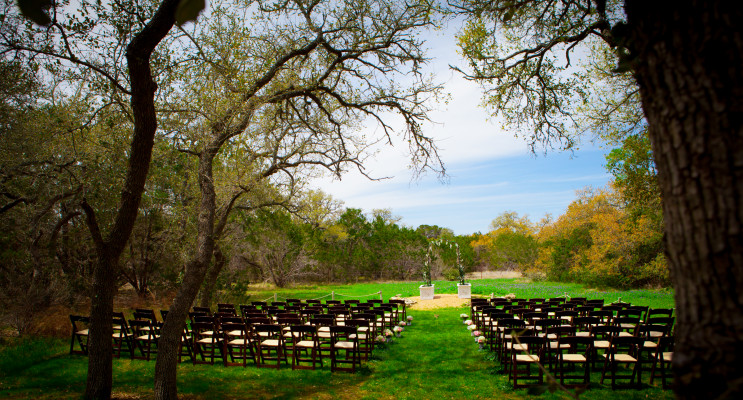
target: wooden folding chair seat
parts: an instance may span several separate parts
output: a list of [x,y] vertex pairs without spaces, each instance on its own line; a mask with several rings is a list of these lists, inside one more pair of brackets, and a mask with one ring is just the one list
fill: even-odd
[[[138,359],[150,360],[153,353],[156,354],[158,345],[159,335],[151,320],[147,319],[135,319],[129,321],[129,326],[132,330],[133,340],[140,354],[139,356],[133,355],[133,358]],[[135,313],[136,315],[141,313]]]
[[192,323],[192,346],[194,354],[193,361],[194,364],[214,364],[216,358],[220,358],[224,361],[224,354],[223,341],[215,322],[213,320],[209,321],[199,321]]
[[[510,376],[513,380],[514,389],[542,385],[544,381],[543,378],[543,370],[540,366],[544,352],[545,338],[537,336],[528,336],[514,335],[514,341],[510,353],[511,359]],[[531,380],[536,381],[531,384],[519,383],[519,380]]]
[[[71,326],[72,324],[70,347],[70,354],[77,354],[88,355],[88,343],[90,319],[86,316],[70,315]],[[79,350],[75,349],[75,343],[78,343]]]
[[670,327],[666,325],[639,325],[636,336],[643,338],[643,342],[639,349],[640,359],[643,369],[650,369],[654,363],[659,342],[661,338],[670,335]]
[[122,351],[129,352],[129,357],[134,358],[134,349],[135,345],[133,340],[133,336],[124,316],[123,312],[113,312],[113,318],[112,322],[113,328],[113,332],[112,336],[114,357],[120,358]]
[[246,325],[242,323],[223,322],[222,326],[223,340],[225,350],[225,355],[223,361],[225,366],[241,366],[246,367],[248,358],[257,364],[254,348],[255,344],[251,335]]
[[575,328],[571,326],[560,325],[547,328],[546,333],[544,336],[546,340],[544,352],[543,364],[547,364],[551,371],[557,360],[558,355],[564,351],[568,350],[567,344],[559,343],[559,338],[567,336],[575,336]]
[[322,368],[322,358],[320,354],[320,345],[317,327],[309,325],[290,325],[291,339],[293,341],[292,364],[292,369],[315,369],[317,364]]
[[406,320],[407,318],[407,312],[405,300],[399,299],[392,299],[388,302],[392,304],[397,304],[398,311],[399,315],[399,320]]
[[590,354],[593,341],[590,337],[574,336],[563,336],[558,339],[559,346],[561,350],[557,355],[556,365],[554,371],[556,380],[557,378],[561,385],[567,387],[587,387],[590,383]]
[[318,329],[318,336],[320,344],[320,357],[330,357],[331,349],[331,342],[330,327],[335,325],[335,319],[332,315],[318,314],[311,317],[310,324]]
[[[618,335],[611,339],[609,350],[603,354],[605,360],[601,378],[602,385],[607,374],[611,376],[611,384],[612,390],[621,387],[616,381],[628,379],[630,384],[621,386],[622,387],[634,387],[639,388],[641,385],[641,376],[640,349],[643,343],[644,339],[639,337]],[[631,372],[622,373],[622,371],[627,369],[631,369]],[[621,371],[619,367],[624,367]]]
[[656,377],[661,379],[663,389],[668,389],[670,385],[666,379],[673,378],[673,373],[671,367],[673,357],[674,345],[674,338],[669,335],[660,338],[656,350],[653,364],[651,369],[650,384],[653,384]]
[[372,345],[374,338],[370,332],[370,325],[370,321],[360,318],[350,319],[345,321],[345,326],[355,327],[358,332],[350,337],[358,341],[359,354],[363,355],[363,359],[366,361],[368,360],[372,350]]
[[612,338],[618,335],[619,331],[618,327],[611,325],[599,325],[591,328],[590,337],[593,341],[591,348],[591,353],[590,357],[594,369],[597,368],[595,364],[600,355],[599,352],[602,351],[604,355],[609,351]]
[[283,361],[288,364],[288,361],[285,350],[285,339],[282,326],[271,324],[258,324],[253,326],[253,331],[257,334],[256,338],[257,348],[257,366],[261,368],[280,368],[281,362]]
[[355,373],[357,366],[361,367],[361,361],[359,349],[359,341],[356,327],[352,326],[330,326],[331,342],[331,372],[339,371],[343,371]]
[[496,349],[498,356],[502,363],[508,368],[510,364],[509,359],[513,341],[513,336],[526,332],[526,325],[524,321],[516,318],[504,318],[498,321],[498,337],[496,341]]
[[612,324],[618,327],[620,336],[635,336],[638,326],[640,326],[641,322],[640,318],[635,316],[618,316],[613,319]]

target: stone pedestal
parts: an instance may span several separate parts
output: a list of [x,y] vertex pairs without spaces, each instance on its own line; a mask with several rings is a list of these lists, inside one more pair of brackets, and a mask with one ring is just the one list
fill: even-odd
[[421,285],[419,288],[420,290],[420,299],[423,300],[433,300],[434,298],[434,285],[429,286],[425,286]]
[[463,285],[461,284],[457,284],[458,290],[458,298],[465,299],[470,299],[471,297],[471,284],[468,283]]

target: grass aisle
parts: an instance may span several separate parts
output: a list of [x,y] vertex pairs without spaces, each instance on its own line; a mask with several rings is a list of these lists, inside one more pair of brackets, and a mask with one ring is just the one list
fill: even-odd
[[494,364],[485,359],[487,353],[478,351],[478,346],[458,318],[463,309],[449,309],[432,311],[414,311],[410,313],[414,318],[413,325],[407,328],[402,338],[395,340],[386,351],[378,352],[378,360],[372,364],[374,378],[368,381],[363,387],[375,395],[364,398],[379,398],[414,399],[457,399],[492,398],[496,392],[501,399],[520,398],[504,391],[508,387],[507,380],[498,375],[494,375],[495,369]]

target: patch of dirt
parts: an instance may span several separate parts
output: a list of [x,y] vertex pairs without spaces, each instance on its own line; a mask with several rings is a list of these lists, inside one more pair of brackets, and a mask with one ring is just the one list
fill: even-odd
[[461,307],[469,304],[469,299],[461,299],[455,294],[435,294],[433,300],[420,300],[419,296],[405,298],[416,302],[415,304],[408,306],[408,309],[415,310],[430,310],[442,308],[457,307]]

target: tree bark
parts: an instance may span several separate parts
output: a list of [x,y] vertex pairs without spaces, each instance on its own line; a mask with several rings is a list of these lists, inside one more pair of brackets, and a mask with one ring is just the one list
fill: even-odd
[[150,64],[150,58],[155,48],[166,35],[175,22],[174,14],[179,0],[164,0],[150,22],[132,40],[128,46],[126,54],[131,85],[131,103],[134,120],[134,129],[125,181],[121,196],[121,201],[112,229],[104,240],[95,219],[95,213],[90,205],[84,202],[83,207],[88,218],[88,223],[96,248],[98,259],[95,266],[90,318],[88,373],[85,394],[85,399],[110,399],[112,387],[112,323],[113,301],[119,258],[131,234],[137,214],[149,168],[157,125],[154,103],[154,96],[157,86],[153,79]]
[[203,307],[210,307],[213,298],[217,280],[226,263],[227,260],[219,245],[215,244],[214,249],[214,260],[212,266],[208,270],[203,286],[201,295],[200,306]]
[[743,9],[737,1],[710,1],[650,2],[643,0],[626,0],[625,5],[629,30],[628,45],[633,59],[635,75],[641,90],[643,108],[647,119],[662,192],[666,232],[667,254],[675,291],[677,312],[676,347],[673,360],[677,397],[687,399],[743,398],[743,282],[743,31]]
[[188,312],[196,297],[206,274],[214,249],[214,232],[216,208],[216,195],[213,180],[212,163],[222,143],[210,143],[208,148],[203,151],[199,158],[199,172],[198,177],[201,195],[199,210],[197,246],[195,255],[187,264],[183,281],[169,309],[168,315],[161,330],[161,334],[158,344],[158,354],[156,362],[154,388],[155,398],[159,400],[177,400],[177,363],[180,346],[181,333],[185,326]]

